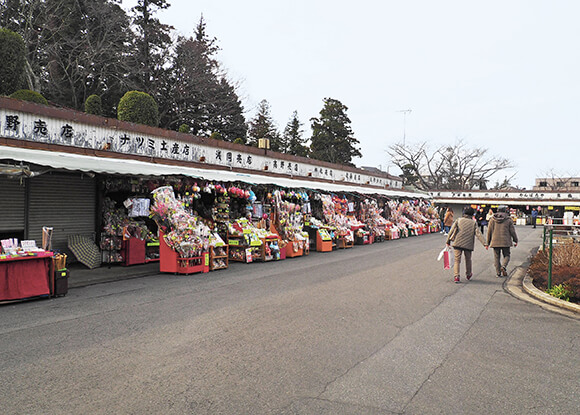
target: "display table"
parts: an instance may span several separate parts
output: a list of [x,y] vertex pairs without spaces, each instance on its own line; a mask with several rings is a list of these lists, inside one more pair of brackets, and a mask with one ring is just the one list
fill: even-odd
[[51,294],[52,284],[52,280],[50,277],[52,274],[52,252],[42,252],[34,255],[0,258],[0,301],[22,299]]

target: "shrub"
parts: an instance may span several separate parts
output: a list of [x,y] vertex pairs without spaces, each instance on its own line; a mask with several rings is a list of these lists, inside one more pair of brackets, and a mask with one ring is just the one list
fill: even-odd
[[[580,302],[580,265],[577,257],[574,256],[578,248],[577,244],[565,244],[565,245],[554,247],[552,256],[553,261],[552,272],[552,288],[563,284],[570,292],[570,300],[576,302]],[[534,285],[542,291],[546,291],[548,286],[548,270],[549,260],[547,251],[540,251],[532,258],[531,263],[528,269],[528,273],[533,280]],[[565,262],[571,263],[573,265],[566,265]]]
[[572,290],[569,289],[566,284],[559,284],[546,291],[549,294],[557,298],[567,301],[569,301],[571,296],[573,295]]
[[48,102],[44,96],[37,92],[25,89],[21,89],[11,94],[10,97],[16,99],[33,102],[41,104],[48,105]]
[[95,94],[91,94],[85,101],[84,105],[85,109],[85,113],[89,114],[98,115],[102,115],[102,102],[101,97]]
[[241,138],[236,138],[233,142],[233,143],[238,144],[245,144],[245,141]]
[[122,121],[127,121],[156,127],[159,123],[159,115],[157,103],[155,101],[150,95],[139,91],[129,91],[120,99],[118,107],[118,119]]
[[0,28],[0,95],[6,95],[10,94],[24,86],[24,76],[26,60],[26,51],[24,41],[20,35],[8,29]]
[[212,132],[210,136],[210,138],[218,140],[223,140],[223,139],[222,135],[218,132]]
[[178,130],[178,132],[183,133],[190,133],[190,129],[189,125],[184,123],[185,124],[181,124]]

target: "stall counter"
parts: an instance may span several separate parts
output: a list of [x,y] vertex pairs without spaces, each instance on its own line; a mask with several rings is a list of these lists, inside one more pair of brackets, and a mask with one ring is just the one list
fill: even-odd
[[11,300],[15,300],[51,294],[52,284],[50,276],[52,272],[52,252],[41,252],[33,255],[17,256],[4,256],[0,257],[0,301]]

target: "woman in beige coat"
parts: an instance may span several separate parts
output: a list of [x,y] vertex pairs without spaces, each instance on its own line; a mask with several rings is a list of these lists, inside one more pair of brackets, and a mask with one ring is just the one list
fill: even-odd
[[466,275],[467,280],[470,280],[472,276],[472,253],[475,245],[474,240],[476,235],[483,246],[488,249],[482,234],[473,217],[474,213],[474,209],[468,206],[463,211],[463,216],[454,222],[449,233],[446,243],[448,247],[452,244],[454,251],[454,279],[455,283],[460,283],[460,266],[462,253],[465,257]]

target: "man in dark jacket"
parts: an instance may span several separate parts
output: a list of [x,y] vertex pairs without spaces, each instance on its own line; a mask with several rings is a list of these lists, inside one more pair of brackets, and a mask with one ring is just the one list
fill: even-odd
[[[507,276],[507,266],[510,260],[510,249],[513,240],[514,246],[517,246],[518,240],[513,221],[507,212],[507,206],[499,206],[497,213],[494,214],[489,223],[487,235],[487,245],[494,249],[495,265],[496,273],[498,277]],[[503,261],[500,259],[503,254]]]

